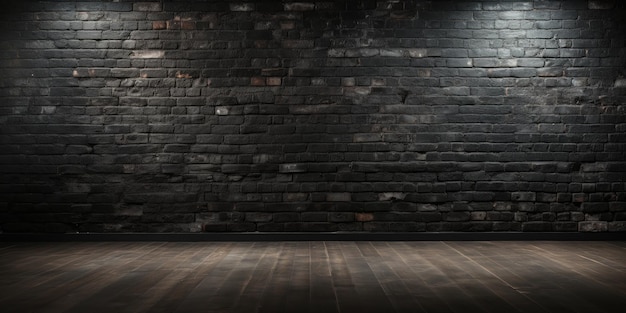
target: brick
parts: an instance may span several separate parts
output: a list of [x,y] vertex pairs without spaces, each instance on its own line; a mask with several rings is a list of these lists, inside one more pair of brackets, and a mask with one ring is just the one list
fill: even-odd
[[301,220],[304,222],[324,222],[328,221],[328,213],[326,212],[303,212],[301,215]]
[[588,8],[594,10],[606,10],[613,9],[615,5],[615,1],[605,0],[591,0],[589,1],[588,2]]
[[608,231],[611,232],[622,232],[626,231],[626,222],[622,221],[616,221],[614,222],[609,222],[608,225]]
[[165,21],[153,21],[152,24],[152,28],[155,30],[162,30],[167,29],[167,22]]
[[607,212],[609,211],[609,207],[608,203],[598,202],[597,203],[593,202],[587,202],[582,204],[582,209],[581,207],[582,212],[589,213],[594,213]]
[[165,51],[159,50],[136,50],[131,53],[130,58],[150,59],[155,58],[164,58],[165,56]]
[[456,58],[446,59],[446,65],[449,67],[455,68],[458,67],[471,67],[473,66],[473,62],[472,59]]
[[356,213],[355,216],[355,220],[359,222],[369,222],[374,220],[374,218],[373,214],[369,213]]
[[444,220],[447,221],[454,222],[469,221],[471,216],[469,212],[452,212],[450,213],[446,213],[444,216]]
[[284,212],[280,213],[274,213],[273,216],[272,220],[277,223],[294,222],[299,222],[300,220],[300,214],[296,213]]
[[562,213],[558,215],[556,220],[559,221],[567,221],[565,222],[559,222],[555,223],[555,231],[577,231],[578,226],[576,222],[572,222],[568,221],[570,220],[569,212],[567,213]]
[[270,213],[265,213],[249,212],[245,214],[245,220],[249,222],[268,222],[272,221],[273,215]]
[[364,231],[377,232],[385,232],[389,231],[389,223],[375,222],[369,222],[363,224],[363,229]]
[[291,2],[289,3],[285,3],[284,6],[284,10],[287,11],[310,11],[315,10],[315,3],[309,2]]
[[160,2],[135,2],[137,3],[133,3],[133,10],[136,11],[144,11],[155,12],[160,11],[162,10],[162,6]]
[[331,212],[329,215],[329,222],[351,222],[355,221],[355,213],[349,212]]
[[330,193],[326,195],[326,201],[335,202],[344,202],[351,201],[351,194],[349,193]]
[[252,11],[256,8],[255,7],[254,3],[238,2],[240,3],[230,3],[229,5],[230,11],[241,12],[245,12]]
[[583,221],[578,223],[578,231],[583,232],[607,232],[609,226],[608,222],[604,221]]

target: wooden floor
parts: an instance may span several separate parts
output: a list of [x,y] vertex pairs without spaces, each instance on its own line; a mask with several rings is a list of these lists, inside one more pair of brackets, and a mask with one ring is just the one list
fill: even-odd
[[58,243],[0,243],[0,312],[77,312],[81,313],[158,312],[423,312],[594,312],[626,312],[626,242],[550,242],[489,242],[336,242],[205,242],[185,243],[142,242]]

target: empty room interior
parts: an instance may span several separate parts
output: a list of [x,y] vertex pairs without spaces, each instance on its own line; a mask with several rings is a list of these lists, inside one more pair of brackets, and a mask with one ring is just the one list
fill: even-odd
[[337,1],[245,0],[25,0],[0,2],[0,312],[318,313],[414,313],[445,312],[620,313],[626,310],[626,2],[617,0],[341,0]]

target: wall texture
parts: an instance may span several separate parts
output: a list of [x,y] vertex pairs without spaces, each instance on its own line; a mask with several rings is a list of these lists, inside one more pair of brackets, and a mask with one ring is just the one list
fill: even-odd
[[0,228],[8,232],[381,231],[626,231],[626,9],[622,1],[303,1],[168,1],[140,2],[122,1],[19,1],[3,5],[0,30]]

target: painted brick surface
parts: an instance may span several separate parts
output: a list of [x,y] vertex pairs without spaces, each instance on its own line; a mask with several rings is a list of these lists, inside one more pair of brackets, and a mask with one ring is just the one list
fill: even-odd
[[626,231],[626,8],[621,1],[327,1],[121,1],[26,1],[2,3],[0,27],[0,227],[2,232],[159,232],[242,231],[576,231],[587,232]]

